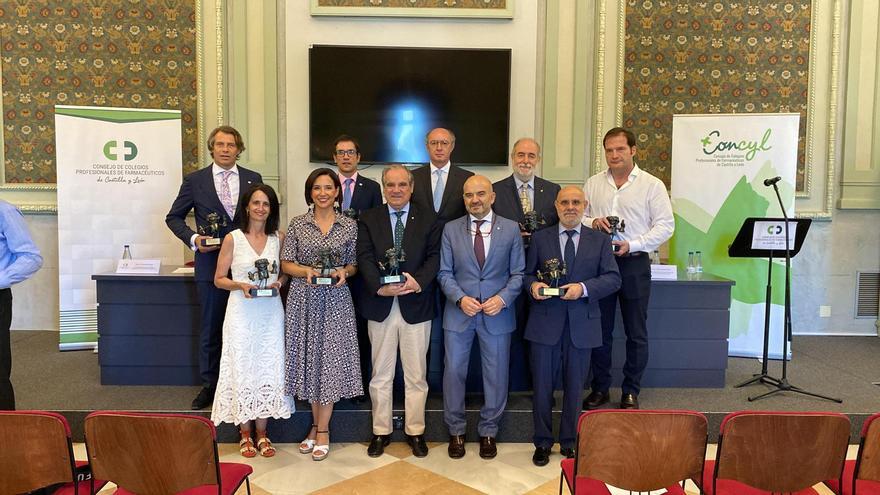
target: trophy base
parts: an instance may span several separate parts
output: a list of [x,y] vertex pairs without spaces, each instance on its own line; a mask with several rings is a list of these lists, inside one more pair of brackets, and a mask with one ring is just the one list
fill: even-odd
[[275,288],[266,288],[262,289],[250,289],[249,293],[251,297],[274,297],[278,296],[278,290]]
[[397,283],[403,283],[406,281],[406,277],[403,275],[389,275],[380,277],[380,285],[385,285]]
[[559,297],[565,294],[567,289],[563,288],[553,287],[543,287],[539,288],[539,295],[549,297]]
[[201,239],[201,245],[204,247],[212,247],[219,246],[223,243],[221,238],[209,238],[205,239]]
[[313,285],[324,286],[330,286],[335,284],[333,277],[329,276],[316,276],[311,278],[311,282]]

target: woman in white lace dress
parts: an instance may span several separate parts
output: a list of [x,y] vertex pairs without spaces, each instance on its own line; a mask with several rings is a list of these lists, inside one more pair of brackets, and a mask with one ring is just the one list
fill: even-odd
[[[266,434],[268,418],[289,418],[294,408],[293,399],[284,393],[285,373],[284,313],[278,291],[286,276],[280,273],[279,251],[284,235],[278,232],[279,218],[279,205],[276,193],[269,185],[260,184],[254,186],[244,194],[238,207],[244,212],[240,228],[225,236],[219,255],[214,281],[217,287],[231,291],[223,324],[223,344],[218,381],[211,418],[216,425],[225,422],[239,425],[241,434],[240,451],[244,457],[255,457],[258,451],[264,457],[272,457],[276,452]],[[275,296],[253,297],[249,291],[259,288],[277,289]],[[251,422],[256,422],[256,449],[251,436]]]

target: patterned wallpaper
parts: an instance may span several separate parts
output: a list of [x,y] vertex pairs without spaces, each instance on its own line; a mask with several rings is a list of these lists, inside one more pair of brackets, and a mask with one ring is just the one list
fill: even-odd
[[6,183],[52,183],[56,181],[54,150],[54,104],[149,108],[178,109],[182,111],[182,154],[185,174],[198,168],[196,33],[195,0],[13,0],[0,3],[0,56],[2,63],[3,128]]
[[805,180],[805,143],[808,103],[808,72],[811,13],[811,0],[680,1],[628,0],[626,13],[623,123],[636,133],[639,148],[638,163],[669,185],[671,176],[672,115],[698,113],[758,113],[797,112],[801,113],[798,151],[797,190],[803,192]]
[[467,8],[500,9],[506,8],[507,0],[319,0],[317,4],[321,7],[378,7],[401,8]]

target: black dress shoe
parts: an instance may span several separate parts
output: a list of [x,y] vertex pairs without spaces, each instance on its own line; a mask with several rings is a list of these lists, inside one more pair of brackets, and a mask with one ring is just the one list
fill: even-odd
[[620,409],[639,409],[639,404],[637,395],[630,393],[626,393],[621,396]]
[[448,454],[450,458],[456,459],[464,457],[465,453],[465,448],[464,435],[450,435],[448,450]]
[[560,449],[561,456],[562,455],[567,458],[571,459],[575,457],[575,449],[570,447],[564,447]]
[[412,452],[415,457],[426,457],[428,454],[428,448],[424,439],[424,435],[406,435],[407,441],[411,448]]
[[537,466],[541,467],[547,465],[549,462],[550,448],[536,447],[535,451],[532,458],[532,462]]
[[592,391],[583,402],[583,409],[588,410],[592,410],[596,409],[605,404],[609,402],[610,397],[607,391],[603,392],[599,391]]
[[215,388],[203,387],[199,393],[196,397],[192,402],[191,407],[192,410],[198,410],[203,409],[207,407],[213,402],[214,398]]
[[367,450],[368,455],[371,457],[380,457],[384,452],[384,448],[389,445],[390,441],[390,435],[373,435]]
[[480,449],[479,454],[481,458],[487,459],[491,459],[497,456],[497,447],[496,442],[494,437],[488,436],[480,436]]

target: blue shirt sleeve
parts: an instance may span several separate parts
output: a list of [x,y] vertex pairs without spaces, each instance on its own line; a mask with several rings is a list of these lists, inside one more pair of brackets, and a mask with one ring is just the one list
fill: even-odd
[[4,205],[0,204],[0,288],[4,289],[10,287],[14,284],[25,280],[35,273],[42,265],[43,260],[37,247],[31,238],[21,213],[14,206],[8,204]]

